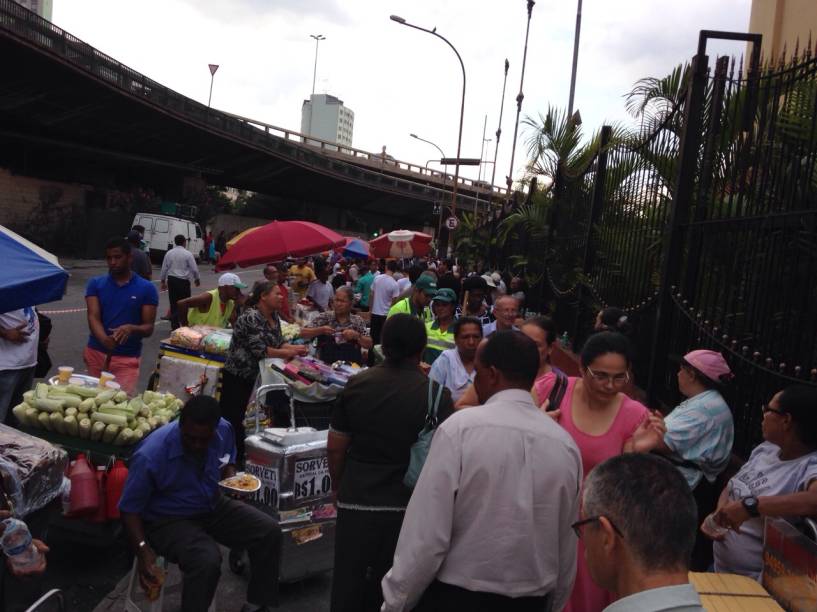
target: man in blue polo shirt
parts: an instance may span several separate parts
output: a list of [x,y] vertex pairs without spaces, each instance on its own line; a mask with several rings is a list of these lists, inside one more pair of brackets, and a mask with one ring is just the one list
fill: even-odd
[[83,357],[89,374],[98,377],[103,370],[113,373],[124,391],[130,395],[134,393],[138,379],[142,339],[153,334],[158,298],[158,293],[154,285],[131,271],[132,256],[130,244],[123,238],[113,238],[106,244],[106,260],[110,274],[91,278],[86,287],[87,314],[90,336]]
[[218,481],[235,475],[236,450],[233,429],[220,415],[220,404],[210,396],[197,396],[190,399],[182,410],[179,419],[162,427],[145,439],[131,459],[128,476],[119,504],[126,531],[136,556],[140,582],[147,591],[158,584],[157,553],[179,565],[183,575],[182,612],[202,612],[208,609],[215,594],[222,564],[219,544],[248,552],[251,572],[247,593],[247,602],[241,612],[260,612],[277,603],[278,561],[282,534],[276,522],[264,513],[243,502],[225,496],[219,489]]

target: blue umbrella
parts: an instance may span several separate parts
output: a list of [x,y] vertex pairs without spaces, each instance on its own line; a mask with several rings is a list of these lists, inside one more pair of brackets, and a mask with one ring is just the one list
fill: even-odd
[[3,264],[0,268],[0,313],[59,300],[64,294],[69,274],[60,266],[56,257],[8,229],[0,224],[0,260]]
[[347,243],[342,252],[343,256],[349,258],[367,259],[369,256],[369,247],[367,242],[356,238],[351,240],[347,239]]

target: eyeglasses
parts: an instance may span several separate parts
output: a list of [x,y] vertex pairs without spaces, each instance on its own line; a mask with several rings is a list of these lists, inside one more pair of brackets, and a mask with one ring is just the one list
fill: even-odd
[[594,380],[600,383],[605,383],[610,382],[615,386],[619,386],[627,384],[630,378],[628,372],[616,374],[612,374],[605,372],[595,372],[588,367],[586,370]]
[[[591,523],[599,522],[603,515],[598,516],[589,517],[572,524],[571,527],[578,538],[582,538],[581,527]],[[620,530],[608,517],[605,517],[610,524],[616,534],[624,539],[624,534]]]
[[761,404],[761,409],[764,414],[769,412],[780,415],[784,415],[788,413],[785,413],[787,412],[776,409],[771,408],[768,404],[763,404],[762,406]]

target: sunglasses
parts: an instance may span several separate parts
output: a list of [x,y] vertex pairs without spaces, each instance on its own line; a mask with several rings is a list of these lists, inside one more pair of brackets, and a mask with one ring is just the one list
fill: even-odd
[[585,369],[592,379],[600,383],[605,383],[609,382],[616,386],[621,386],[627,384],[629,381],[629,374],[628,372],[616,374],[612,374],[605,372],[596,372],[589,368]]
[[[581,527],[592,523],[599,522],[603,515],[598,516],[589,517],[572,524],[571,527],[578,538],[582,539]],[[616,534],[624,539],[624,534],[620,530],[608,517],[605,517],[610,524]]]

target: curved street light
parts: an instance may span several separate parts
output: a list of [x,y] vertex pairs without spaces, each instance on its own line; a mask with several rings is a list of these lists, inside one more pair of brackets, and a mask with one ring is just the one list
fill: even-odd
[[428,144],[436,148],[439,152],[441,156],[441,159],[447,157],[440,147],[436,144],[430,141],[420,137],[413,133],[409,133],[410,137],[419,140]]
[[454,178],[452,193],[452,215],[456,217],[456,203],[459,175],[459,160],[461,156],[461,144],[463,128],[464,108],[466,85],[466,75],[463,61],[459,53],[450,41],[438,33],[434,30],[430,30],[410,23],[400,16],[395,15],[391,15],[390,19],[398,24],[413,28],[433,35],[444,41],[454,52],[461,66],[463,80],[462,87],[461,108],[460,112],[459,127],[457,149]]

